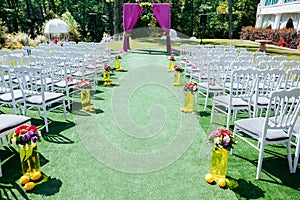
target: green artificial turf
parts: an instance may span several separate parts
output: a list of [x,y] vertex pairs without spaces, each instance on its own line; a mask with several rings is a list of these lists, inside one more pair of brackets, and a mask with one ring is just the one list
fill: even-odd
[[[208,184],[204,179],[205,174],[209,172],[211,146],[206,143],[207,136],[212,130],[225,124],[226,116],[221,114],[215,114],[214,123],[210,123],[211,101],[207,110],[203,112],[204,98],[200,96],[195,108],[196,114],[181,113],[180,109],[183,105],[184,94],[181,87],[172,86],[174,73],[167,72],[168,66],[168,55],[157,53],[153,54],[137,51],[133,51],[122,55],[121,67],[126,68],[125,72],[113,72],[111,79],[114,85],[104,88],[101,76],[96,91],[92,91],[95,108],[95,112],[87,112],[82,110],[79,95],[73,95],[72,109],[68,111],[68,121],[64,120],[62,110],[49,112],[48,116],[51,121],[49,134],[45,132],[43,126],[43,120],[39,118],[36,111],[31,111],[27,114],[33,118],[32,123],[39,126],[43,136],[42,140],[38,145],[44,179],[30,192],[24,192],[19,182],[20,173],[19,156],[14,148],[0,148],[0,156],[2,163],[3,175],[0,179],[0,199],[146,199],[300,199],[300,172],[289,174],[285,148],[281,146],[267,147],[260,181],[255,179],[258,153],[240,140],[235,148],[234,155],[230,155],[227,172],[227,178],[230,187],[223,189],[214,184]],[[11,113],[11,108],[0,107],[1,112]]]

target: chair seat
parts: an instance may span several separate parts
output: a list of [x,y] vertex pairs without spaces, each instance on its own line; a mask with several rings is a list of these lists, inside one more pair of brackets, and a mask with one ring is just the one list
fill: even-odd
[[[267,106],[269,102],[269,98],[265,97],[258,97],[257,101],[257,105],[260,106]],[[251,99],[251,104],[255,104],[255,102],[254,97],[255,99],[254,95]]]
[[[213,91],[214,90],[219,91],[223,91],[224,89],[224,87],[222,85],[218,84],[210,84],[209,87],[209,89]],[[203,82],[198,84],[199,88],[206,89],[208,87],[208,83],[207,82]]]
[[[60,88],[65,88],[66,86],[66,81],[61,80],[61,81],[56,82],[55,81],[54,86]],[[68,82],[68,86],[73,86],[80,82],[79,80],[75,79],[73,79],[72,82]]]
[[[259,118],[253,118],[243,119],[235,121],[235,125],[250,133],[257,136],[259,138],[261,138],[264,126],[266,119],[261,117],[257,117]],[[289,138],[288,136],[283,130],[279,129],[268,129],[266,136],[266,141],[281,141],[286,139],[287,141]]]
[[[230,97],[226,95],[220,95],[222,96],[217,96],[213,97],[213,100],[218,103],[221,104],[225,105],[229,105],[230,99]],[[247,107],[249,105],[248,102],[242,99],[233,98],[232,101],[232,107]]]
[[30,121],[30,118],[25,116],[20,115],[6,114],[0,114],[0,133],[2,133],[6,131],[11,129],[28,122]]
[[[12,96],[10,92],[9,93],[5,93],[0,95],[0,100],[7,102],[11,102],[12,100]],[[19,89],[15,90],[13,90],[15,100],[19,100],[19,99],[23,98],[22,91]]]
[[[64,97],[64,94],[60,93],[48,92],[44,92],[45,97],[45,101],[46,103],[55,99],[60,99],[58,98]],[[43,101],[41,95],[33,95],[31,96],[26,98],[26,103],[35,104],[41,105]]]

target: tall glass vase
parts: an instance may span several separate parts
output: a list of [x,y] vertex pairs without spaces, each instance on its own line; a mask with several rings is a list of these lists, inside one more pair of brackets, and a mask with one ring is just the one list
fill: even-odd
[[194,98],[195,98],[193,93],[191,92],[185,92],[185,98],[184,107],[182,108],[181,109],[182,112],[190,113],[194,112]]
[[212,150],[212,154],[210,166],[210,172],[213,176],[216,181],[220,179],[221,178],[225,178],[226,176],[227,167],[228,163],[228,150],[227,150],[223,148],[221,149],[217,149],[219,150],[214,149]]
[[168,72],[173,72],[174,70],[174,61],[169,61],[169,67]]
[[90,105],[90,90],[88,89],[84,89],[86,90],[81,90],[81,94],[82,108],[84,109],[88,106]]
[[180,73],[178,72],[177,71],[174,75],[174,81],[173,85],[176,86],[180,86]]
[[120,68],[120,61],[121,60],[117,59],[116,58],[115,65],[116,70],[119,70]]
[[36,142],[31,144],[33,145],[30,145],[26,144],[25,146],[21,147],[19,145],[19,150],[20,158],[21,162],[22,174],[28,176],[33,176],[36,172],[40,172],[40,164],[39,155]]
[[112,84],[112,82],[110,80],[110,72],[109,71],[105,71],[103,74],[104,80],[104,86],[107,86]]

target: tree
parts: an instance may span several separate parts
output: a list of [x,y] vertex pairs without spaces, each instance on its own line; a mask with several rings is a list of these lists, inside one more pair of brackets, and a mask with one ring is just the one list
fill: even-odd
[[80,37],[80,34],[78,30],[79,30],[80,26],[75,20],[69,11],[68,10],[63,14],[62,15],[62,20],[66,22],[67,23],[69,27],[69,31],[70,39],[74,41],[78,41]]

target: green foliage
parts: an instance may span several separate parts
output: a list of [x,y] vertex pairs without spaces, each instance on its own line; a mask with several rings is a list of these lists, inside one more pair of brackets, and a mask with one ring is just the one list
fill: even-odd
[[80,36],[79,30],[80,26],[75,20],[69,11],[68,10],[63,14],[62,15],[62,20],[66,22],[68,24],[69,28],[69,35],[71,40],[75,41],[79,40]]
[[240,33],[240,38],[244,40],[250,40],[252,41],[264,39],[268,40],[272,40],[274,45],[279,45],[280,39],[284,37],[285,43],[285,47],[296,49],[298,45],[300,40],[300,36],[295,29],[281,29],[277,30],[262,28],[256,28],[249,26],[245,27],[243,27],[241,32]]
[[4,46],[4,48],[11,49],[21,49],[23,45],[24,47],[26,44],[26,36],[28,39],[28,45],[31,46],[37,46],[45,41],[45,37],[40,35],[38,35],[35,39],[31,39],[28,34],[27,34],[23,32],[19,32],[17,33],[7,34],[6,40]]

